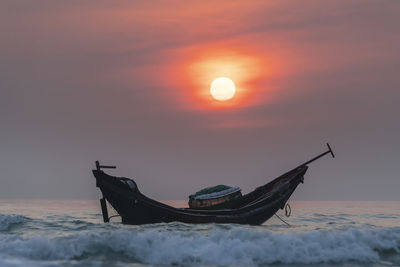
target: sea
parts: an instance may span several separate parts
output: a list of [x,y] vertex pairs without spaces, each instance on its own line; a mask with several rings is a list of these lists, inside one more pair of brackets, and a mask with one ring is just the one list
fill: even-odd
[[[110,223],[103,223],[99,202],[90,200],[0,200],[0,266],[199,266],[400,266],[400,202],[334,202],[296,201],[289,203],[292,211],[288,218],[282,210],[261,226],[226,224],[212,224],[194,225],[175,222],[137,226],[121,224],[119,218],[112,218]],[[185,201],[170,201],[165,203],[177,206],[186,206]]]

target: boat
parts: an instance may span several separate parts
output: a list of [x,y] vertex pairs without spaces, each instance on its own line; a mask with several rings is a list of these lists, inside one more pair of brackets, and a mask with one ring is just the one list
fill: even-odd
[[[328,142],[328,150],[287,172],[267,183],[244,195],[237,195],[232,199],[235,201],[225,201],[225,207],[223,202],[204,208],[194,205],[190,205],[189,208],[176,208],[152,199],[141,193],[135,181],[132,179],[124,177],[118,177],[105,173],[102,169],[115,169],[115,166],[102,165],[96,160],[96,168],[92,171],[96,181],[96,186],[100,189],[102,196],[100,202],[104,223],[109,222],[112,217],[116,216],[120,216],[123,224],[141,225],[142,224],[178,222],[195,224],[214,223],[220,223],[224,224],[229,223],[238,224],[261,225],[270,218],[280,209],[284,209],[287,202],[299,184],[304,182],[304,176],[308,169],[308,165],[318,159],[328,154],[335,158],[335,156]],[[115,210],[118,215],[108,216],[107,201]]]

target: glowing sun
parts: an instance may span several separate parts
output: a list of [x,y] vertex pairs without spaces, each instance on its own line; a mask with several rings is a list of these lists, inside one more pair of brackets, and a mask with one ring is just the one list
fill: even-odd
[[225,101],[231,99],[234,95],[236,91],[236,88],[234,82],[230,79],[225,77],[221,77],[216,79],[211,83],[210,92],[213,98],[219,101]]

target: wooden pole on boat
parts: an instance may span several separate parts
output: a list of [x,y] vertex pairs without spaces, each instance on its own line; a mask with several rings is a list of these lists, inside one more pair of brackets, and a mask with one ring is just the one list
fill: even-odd
[[109,221],[108,212],[105,198],[104,197],[100,199],[100,202],[102,211],[103,219],[104,223],[108,223]]
[[110,166],[104,165],[100,165],[99,161],[94,162],[96,163],[96,170],[100,171],[100,170],[105,168],[110,169],[114,169],[117,167],[115,166]]
[[[109,219],[107,207],[106,200],[102,191],[102,196],[103,196],[100,200],[101,207],[103,218],[104,223],[108,223],[109,221]],[[111,169],[115,169],[117,167],[115,166],[100,165],[99,161],[97,161],[95,162],[96,168],[96,170],[99,171],[103,168]]]
[[328,151],[325,152],[304,163],[298,166],[296,169],[307,165],[312,162],[330,153],[333,158],[335,158],[335,156],[332,150],[330,145],[328,144],[330,143],[327,143]]

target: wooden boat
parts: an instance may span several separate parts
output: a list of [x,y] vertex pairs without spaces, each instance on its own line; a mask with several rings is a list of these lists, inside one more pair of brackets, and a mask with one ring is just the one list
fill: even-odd
[[304,176],[308,168],[308,164],[324,156],[329,153],[334,157],[331,147],[327,144],[329,150],[287,172],[268,183],[257,188],[253,191],[240,197],[229,208],[217,209],[175,208],[147,197],[139,191],[137,184],[131,179],[123,177],[116,177],[105,173],[102,169],[109,168],[115,168],[115,166],[105,166],[96,161],[96,169],[92,170],[96,180],[96,185],[101,191],[103,196],[100,200],[104,222],[109,222],[108,212],[106,202],[107,200],[122,219],[122,223],[138,225],[143,224],[179,221],[185,223],[228,223],[258,225],[262,224],[275,214],[279,209],[283,209],[286,203],[299,184],[304,182]]

